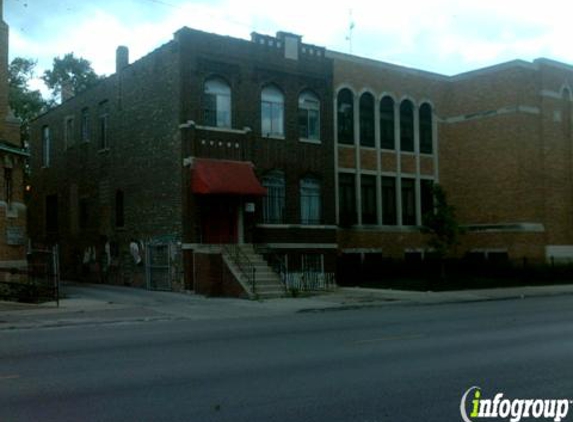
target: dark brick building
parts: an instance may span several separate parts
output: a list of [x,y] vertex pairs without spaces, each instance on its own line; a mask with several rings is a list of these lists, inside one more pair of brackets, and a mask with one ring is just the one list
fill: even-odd
[[[257,251],[291,274],[319,273],[323,276],[333,271],[336,249],[332,96],[332,63],[322,48],[302,43],[300,36],[280,32],[274,37],[253,33],[251,42],[184,28],[176,32],[173,40],[130,65],[126,47],[117,49],[117,72],[90,89],[64,101],[60,106],[35,120],[32,131],[32,181],[30,233],[33,240],[59,243],[62,253],[62,268],[67,277],[87,276],[121,284],[142,285],[157,282],[157,287],[186,288],[209,293],[226,293],[230,273],[240,280],[237,267],[222,265],[233,253],[257,259],[251,248],[220,248],[221,244],[257,245]],[[137,254],[143,255],[143,265],[137,265]]]

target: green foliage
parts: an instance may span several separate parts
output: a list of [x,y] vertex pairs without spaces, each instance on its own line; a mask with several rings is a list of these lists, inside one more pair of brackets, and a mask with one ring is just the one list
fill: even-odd
[[15,57],[9,65],[8,73],[9,91],[9,104],[15,116],[21,120],[22,141],[27,141],[29,136],[29,122],[38,115],[49,107],[50,103],[44,100],[39,90],[31,90],[29,87],[30,80],[34,78],[34,70],[36,65],[36,61],[27,58]]
[[448,203],[446,194],[444,190],[438,183],[433,186],[434,208],[434,212],[428,212],[423,217],[423,223],[422,232],[429,235],[428,246],[433,249],[440,259],[444,258],[450,251],[455,246],[459,243],[459,239],[464,231],[457,221],[455,214],[455,208]]
[[51,70],[46,70],[41,78],[52,92],[53,98],[61,97],[62,90],[62,86],[68,83],[75,94],[83,91],[96,84],[101,79],[92,68],[90,61],[80,57],[75,57],[73,53],[67,53],[63,58],[57,57],[53,59],[53,66]]

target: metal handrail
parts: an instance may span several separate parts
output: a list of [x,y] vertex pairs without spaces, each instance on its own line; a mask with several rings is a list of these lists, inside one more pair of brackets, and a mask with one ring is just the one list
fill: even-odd
[[235,244],[229,244],[227,245],[223,245],[223,251],[233,262],[239,270],[242,276],[246,278],[249,283],[250,283],[253,294],[256,294],[256,269],[254,265],[249,258],[239,246]]

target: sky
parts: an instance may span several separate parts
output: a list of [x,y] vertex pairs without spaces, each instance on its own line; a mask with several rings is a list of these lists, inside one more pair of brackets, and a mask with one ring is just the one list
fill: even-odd
[[[573,4],[562,0],[545,0],[541,2],[529,2],[521,0],[412,0],[405,1],[359,0],[348,1],[292,0],[285,2],[253,0],[211,0],[197,1],[175,0],[4,0],[4,19],[10,27],[10,60],[19,56],[37,60],[37,75],[50,68],[54,57],[61,57],[69,52],[89,60],[97,74],[113,74],[115,66],[115,50],[118,45],[129,46],[131,63],[172,39],[173,33],[184,26],[248,40],[252,31],[273,35],[279,30],[301,34],[304,42],[325,47],[329,49],[448,75],[452,75],[516,59],[531,60],[542,57],[573,64],[573,26],[570,21]],[[37,79],[32,84],[32,88],[45,90]]]

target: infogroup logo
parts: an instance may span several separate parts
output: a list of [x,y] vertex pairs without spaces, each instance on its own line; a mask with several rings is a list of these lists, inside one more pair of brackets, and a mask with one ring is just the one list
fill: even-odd
[[[510,399],[504,398],[504,393],[498,393],[493,396],[493,399],[487,399],[482,397],[481,387],[473,386],[466,391],[462,397],[460,405],[460,412],[464,422],[474,422],[481,418],[496,418],[513,422],[520,422],[522,418],[551,420],[555,422],[560,422],[567,416],[570,405],[573,401],[566,399]],[[471,399],[471,403],[467,402]]]

